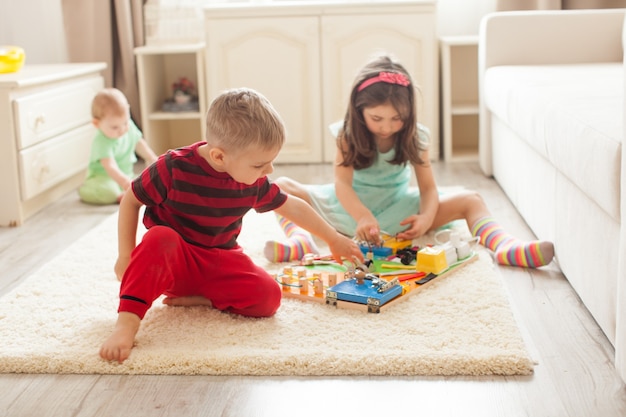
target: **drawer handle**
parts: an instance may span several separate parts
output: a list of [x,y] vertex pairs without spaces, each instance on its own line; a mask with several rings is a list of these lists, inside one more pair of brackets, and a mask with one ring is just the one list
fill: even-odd
[[35,164],[37,173],[36,175],[38,184],[41,184],[45,182],[47,178],[51,171],[49,164],[45,162],[40,162],[42,163],[37,163]]
[[46,122],[46,118],[45,114],[41,113],[36,115],[31,114],[29,114],[29,125],[33,132],[36,132],[40,130],[45,126]]
[[46,118],[44,114],[41,114],[37,116],[34,121],[35,128],[37,128],[41,125],[44,125],[46,122]]

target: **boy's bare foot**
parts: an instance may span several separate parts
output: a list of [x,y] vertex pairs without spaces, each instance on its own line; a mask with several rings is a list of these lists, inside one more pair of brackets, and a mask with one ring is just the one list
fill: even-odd
[[119,312],[118,319],[114,330],[107,340],[103,344],[99,353],[102,358],[108,361],[116,361],[121,363],[128,358],[134,343],[135,336],[139,328],[141,320],[136,314],[127,312]]
[[163,300],[163,304],[170,306],[181,306],[185,307],[194,306],[205,306],[212,307],[212,301],[202,296],[188,296],[186,297],[168,297]]

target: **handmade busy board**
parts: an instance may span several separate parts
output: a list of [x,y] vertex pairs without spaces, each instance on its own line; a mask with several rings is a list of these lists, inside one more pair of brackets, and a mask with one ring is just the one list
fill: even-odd
[[450,258],[450,248],[427,247],[417,252],[415,263],[408,265],[383,259],[372,259],[368,265],[343,265],[327,260],[317,260],[305,257],[299,265],[284,266],[279,273],[274,274],[276,281],[282,286],[283,297],[323,303],[341,308],[359,310],[375,313],[379,313],[389,306],[406,299],[411,295],[418,293],[434,280],[446,277],[466,265],[476,260],[478,256],[473,250],[462,259]]

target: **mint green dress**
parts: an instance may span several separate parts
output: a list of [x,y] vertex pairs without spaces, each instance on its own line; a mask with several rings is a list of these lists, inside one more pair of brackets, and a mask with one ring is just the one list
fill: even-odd
[[[408,227],[399,223],[409,216],[419,212],[420,198],[418,187],[410,186],[411,177],[413,170],[411,164],[397,165],[386,162],[393,159],[396,151],[393,149],[385,153],[379,152],[375,163],[366,169],[354,170],[353,179],[353,188],[361,201],[373,214],[379,223],[381,230],[393,235],[404,230]],[[331,225],[338,231],[347,236],[355,236],[357,223],[345,210],[337,198],[334,183],[319,185],[305,185],[314,209]],[[418,124],[419,141],[426,146],[429,142],[429,131],[423,126]],[[333,124],[330,128],[335,136],[337,133],[337,124]]]

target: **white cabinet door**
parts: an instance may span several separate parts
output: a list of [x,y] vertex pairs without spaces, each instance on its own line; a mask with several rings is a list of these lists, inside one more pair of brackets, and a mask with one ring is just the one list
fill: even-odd
[[[367,14],[347,16],[323,16],[321,22],[323,76],[323,122],[325,126],[344,117],[353,80],[358,70],[375,55],[384,52],[394,56],[405,66],[422,92],[417,94],[418,120],[431,130],[432,141],[430,155],[432,159],[437,159],[439,154],[438,131],[438,57],[435,21],[433,13],[412,13],[410,14]],[[326,128],[324,134],[324,157],[326,161],[333,161],[335,153],[334,140]]]
[[207,42],[207,85],[210,103],[224,88],[249,87],[258,91],[268,98],[283,118],[287,131],[287,140],[276,162],[322,162],[321,125],[321,89],[319,55],[319,18],[310,16],[289,17],[218,18],[206,20]]

